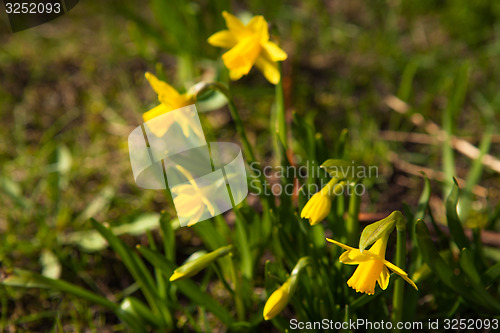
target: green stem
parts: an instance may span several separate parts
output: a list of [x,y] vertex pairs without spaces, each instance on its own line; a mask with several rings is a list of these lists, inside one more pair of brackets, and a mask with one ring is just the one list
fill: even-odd
[[[259,191],[262,195],[262,196],[267,198],[270,196],[271,192],[261,167],[257,161],[251,144],[249,143],[244,126],[230,93],[229,89],[224,85],[218,82],[213,82],[209,83],[203,83],[203,86],[195,93],[199,95],[204,91],[212,89],[221,92],[226,97],[231,115],[234,121],[243,146],[243,152],[253,174],[256,175],[256,169],[258,170],[259,186]],[[263,209],[268,209],[269,206],[273,207],[273,202],[269,200],[264,205]]]
[[279,139],[283,145],[284,148],[287,149],[287,134],[286,117],[285,110],[284,91],[282,81],[283,74],[282,71],[282,65],[278,61],[278,67],[280,72],[281,78],[279,82],[275,87],[276,107],[277,114],[276,121],[276,125],[275,130]]
[[[395,287],[393,297],[393,305],[392,320],[394,324],[402,321],[403,314],[404,294],[405,281],[401,278],[398,278],[395,282]],[[397,245],[395,263],[401,269],[405,270],[406,260],[406,229],[404,225],[397,225]]]
[[234,296],[236,308],[237,316],[240,321],[244,321],[245,319],[245,310],[243,301],[241,297],[241,284],[236,272],[235,263],[233,257],[231,259],[230,269],[234,286],[234,292],[235,290]]
[[346,224],[346,231],[348,244],[352,245],[356,245],[355,243],[359,236],[359,222],[358,218],[359,214],[361,201],[361,197],[354,193],[354,186],[353,188],[353,193],[350,193],[349,201],[348,214],[348,218]]

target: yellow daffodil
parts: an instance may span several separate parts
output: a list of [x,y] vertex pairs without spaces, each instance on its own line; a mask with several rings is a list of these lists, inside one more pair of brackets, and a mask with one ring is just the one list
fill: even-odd
[[213,217],[215,214],[214,207],[207,198],[211,191],[207,191],[206,188],[200,188],[194,181],[190,184],[182,184],[171,188],[171,192],[175,195],[174,201],[177,213],[179,218],[189,220],[187,224],[189,227],[199,221],[206,209],[210,212]]
[[220,184],[212,184],[200,187],[196,182],[188,171],[178,164],[176,167],[181,173],[183,173],[189,182],[189,183],[172,186],[170,190],[174,196],[174,202],[178,217],[182,219],[188,220],[187,225],[191,226],[198,222],[206,210],[213,216],[215,216],[215,208],[208,198],[210,195]]
[[330,212],[331,208],[331,198],[334,194],[335,185],[337,184],[338,180],[334,178],[318,192],[311,197],[304,207],[301,212],[301,218],[305,218],[309,219],[311,225],[315,225],[322,221],[323,219],[327,217]]
[[269,320],[273,318],[281,312],[286,306],[290,300],[290,280],[287,280],[284,284],[271,294],[264,307],[263,316],[265,320]]
[[304,268],[311,264],[312,261],[310,257],[301,257],[298,261],[291,273],[289,278],[278,289],[274,291],[268,299],[264,307],[263,316],[265,320],[269,320],[273,318],[279,314],[286,306],[289,302],[295,291],[298,285],[299,278]]
[[[195,95],[189,92],[181,94],[166,82],[159,80],[156,76],[146,71],[145,76],[151,86],[158,95],[159,101],[162,103],[142,115],[145,122],[166,113],[195,103]],[[149,127],[154,134],[159,137],[163,136],[166,132],[174,123],[178,123],[181,127],[185,136],[189,136],[189,130],[199,127],[181,114],[177,117],[169,117],[158,123],[152,123],[148,124]],[[197,135],[202,135],[202,133],[197,133]]]
[[417,290],[418,289],[414,282],[408,277],[407,273],[395,265],[385,259],[385,253],[389,236],[388,233],[373,244],[371,248],[362,252],[358,249],[353,248],[332,239],[326,239],[330,242],[347,250],[340,256],[339,261],[345,264],[354,265],[359,265],[347,284],[358,292],[366,293],[373,296],[375,288],[376,281],[383,290],[387,288],[390,276],[389,269],[399,275]]
[[268,24],[263,16],[254,16],[246,26],[236,17],[224,10],[223,15],[228,29],[216,33],[209,38],[208,42],[213,46],[229,49],[231,49],[222,56],[225,66],[229,69],[230,79],[237,80],[248,73],[254,64],[264,75],[269,82],[276,84],[280,82],[280,72],[278,68],[277,62],[285,60],[288,56],[278,45],[269,40]]

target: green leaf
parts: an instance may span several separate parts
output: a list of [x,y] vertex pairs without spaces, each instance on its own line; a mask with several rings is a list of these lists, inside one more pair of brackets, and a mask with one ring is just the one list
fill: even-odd
[[142,292],[155,313],[156,314],[163,308],[163,304],[158,298],[158,292],[156,288],[156,285],[149,271],[139,256],[121,241],[118,237],[114,235],[110,229],[105,227],[94,219],[90,219],[94,227],[107,241],[112,249],[119,255],[136,282],[140,285]]
[[20,185],[4,175],[0,175],[0,190],[13,200],[15,204],[21,207],[26,209],[30,207],[31,205],[30,201],[22,195],[22,190]]
[[431,190],[429,179],[425,175],[424,182],[424,187],[421,194],[418,204],[417,210],[414,217],[415,220],[423,219],[429,203],[430,198]]
[[413,81],[415,75],[420,64],[420,58],[415,58],[409,62],[404,69],[401,80],[397,95],[398,98],[408,103],[412,91]]
[[460,258],[459,260],[460,266],[470,280],[475,284],[481,284],[481,278],[475,266],[474,259],[474,257],[470,249],[464,248],[460,253]]
[[457,211],[457,206],[459,195],[459,191],[458,184],[455,178],[453,178],[454,184],[451,192],[446,201],[446,214],[450,233],[459,248],[470,248],[470,241],[465,235],[463,228],[458,216]]
[[191,227],[196,233],[203,241],[206,245],[208,249],[213,250],[217,249],[223,246],[227,245],[227,241],[218,233],[213,224],[213,220],[208,220],[197,223]]
[[145,332],[144,327],[138,324],[138,318],[121,310],[118,305],[101,296],[65,281],[46,277],[39,274],[20,269],[14,269],[13,274],[8,276],[7,278],[0,282],[2,285],[27,288],[44,288],[70,294],[88,301],[95,304],[98,304],[107,308],[114,312],[117,316],[137,332]]
[[282,267],[275,263],[268,260],[265,264],[265,271],[264,276],[265,282],[264,286],[266,291],[269,295],[272,291],[276,289],[276,285],[281,283],[285,281],[286,277],[286,272]]
[[218,259],[230,253],[233,248],[232,244],[220,248],[209,253],[198,256],[198,257],[187,262],[183,265],[175,269],[172,276],[170,277],[170,281],[175,281],[179,280],[186,279],[193,276],[208,266],[213,262]]
[[76,221],[83,221],[87,220],[96,215],[100,212],[107,210],[107,209],[115,195],[115,191],[113,187],[108,185],[103,188],[94,198],[87,206],[79,216],[77,216]]
[[496,311],[500,312],[500,303],[483,287],[481,278],[475,266],[475,260],[474,255],[471,250],[464,248],[460,254],[460,265],[463,270],[471,282],[476,298],[480,301],[479,303],[484,306],[491,309],[495,309]]
[[[108,244],[98,231],[94,230],[85,230],[71,233],[67,235],[60,235],[59,240],[64,244],[73,244],[78,246],[82,249],[89,252],[93,252],[102,250],[106,248]],[[137,235],[144,234],[146,231],[156,229],[159,225],[159,215],[155,213],[147,213],[137,217],[133,222],[121,225],[111,228],[114,235],[119,235],[126,234]]]
[[353,162],[349,162],[345,160],[335,159],[328,159],[320,166],[323,168],[329,173],[331,177],[341,180],[347,179],[348,180],[354,181],[358,180],[357,175],[359,166]]
[[40,261],[43,268],[42,275],[50,278],[57,279],[60,277],[61,273],[61,263],[60,263],[58,258],[52,252],[48,250],[43,250],[40,259]]
[[46,172],[57,172],[61,174],[66,174],[70,171],[73,161],[71,153],[69,149],[64,145],[59,145],[56,150],[55,153],[54,163],[47,165]]
[[443,150],[443,172],[445,173],[446,181],[444,189],[446,194],[453,184],[449,180],[456,175],[454,153],[451,141],[456,116],[457,116],[461,109],[465,99],[468,82],[470,64],[467,62],[462,65],[453,82],[454,84],[454,89],[451,93],[447,107],[442,114],[443,129],[446,134],[446,138],[444,142],[441,146]]
[[481,300],[474,294],[469,286],[465,282],[461,276],[458,276],[453,273],[453,269],[443,260],[436,248],[435,248],[426,225],[422,220],[417,220],[416,227],[418,246],[424,260],[441,281],[458,294],[468,300],[480,305],[482,305]]
[[393,231],[395,226],[398,224],[404,223],[404,218],[400,211],[395,211],[385,218],[377,222],[371,224],[365,227],[362,232],[359,243],[359,249],[361,253],[365,248],[374,243],[385,235],[389,234]]
[[[175,286],[187,297],[192,301],[192,303],[205,308],[221,320],[225,325],[231,325],[234,321],[231,314],[215,300],[201,290],[197,284],[190,280],[181,280],[175,282]],[[158,269],[168,278],[172,275],[175,268],[174,264],[165,259],[163,255],[146,247],[138,246],[139,251],[154,267]]]
[[481,279],[482,280],[484,285],[487,286],[498,280],[500,277],[500,262],[498,262],[487,270],[482,276]]
[[171,222],[168,219],[169,217],[167,213],[163,212],[162,211],[160,219],[160,225],[162,233],[162,237],[164,246],[165,255],[167,259],[173,262],[175,259],[176,242],[175,241],[175,232]]
[[460,217],[463,219],[467,219],[473,197],[472,191],[474,187],[480,181],[483,168],[483,156],[487,154],[490,148],[493,134],[496,128],[490,124],[486,129],[482,137],[479,147],[479,156],[473,160],[472,165],[467,175],[464,191],[461,202]]
[[149,308],[141,301],[135,297],[129,296],[124,299],[119,307],[125,312],[130,313],[139,318],[140,318],[156,327],[162,327],[162,323],[160,319],[152,313],[150,308]]
[[236,242],[236,246],[240,254],[241,262],[241,270],[244,277],[250,280],[253,276],[253,271],[252,254],[250,250],[248,239],[248,235],[246,226],[248,225],[246,221],[240,212],[236,212],[237,208],[235,208],[236,218],[235,232]]
[[199,112],[206,112],[216,110],[221,108],[227,104],[227,98],[220,91],[213,90],[208,93],[202,95],[202,97],[198,97],[196,101],[196,107]]
[[424,260],[435,274],[447,285],[452,289],[460,294],[467,293],[468,288],[460,277],[453,274],[452,268],[444,261],[435,247],[432,241],[427,227],[422,220],[417,220],[416,227],[418,246]]
[[347,129],[343,129],[337,139],[335,145],[335,152],[336,156],[341,158],[344,156],[345,148],[347,143],[348,135],[348,131]]

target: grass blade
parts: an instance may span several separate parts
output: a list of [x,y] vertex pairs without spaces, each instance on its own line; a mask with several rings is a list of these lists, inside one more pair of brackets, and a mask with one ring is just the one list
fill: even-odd
[[[179,290],[195,304],[204,307],[220,319],[225,325],[231,325],[234,321],[232,316],[228,311],[212,298],[201,290],[197,284],[190,280],[179,280],[174,283]],[[175,268],[175,265],[171,262],[167,261],[163,255],[158,252],[145,247],[138,246],[139,252],[155,267],[162,271],[168,279],[172,275]]]
[[459,195],[459,191],[458,184],[455,178],[453,178],[454,184],[451,192],[446,201],[446,213],[448,226],[452,237],[459,248],[470,248],[470,241],[465,235],[463,228],[457,213],[457,207]]

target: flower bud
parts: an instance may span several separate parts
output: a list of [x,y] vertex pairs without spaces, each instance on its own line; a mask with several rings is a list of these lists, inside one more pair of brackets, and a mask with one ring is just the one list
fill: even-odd
[[294,268],[290,276],[286,282],[271,294],[266,303],[264,309],[263,314],[264,320],[269,320],[273,318],[281,312],[286,306],[289,302],[298,285],[298,279],[301,272],[305,267],[311,263],[311,257],[302,257],[297,263]]
[[232,245],[228,245],[220,248],[216,250],[201,256],[177,268],[173,273],[169,280],[174,281],[189,278],[193,276],[208,266],[217,259],[226,255],[232,250]]
[[402,230],[401,228],[405,227],[405,221],[402,213],[398,211],[395,211],[387,217],[377,222],[371,224],[364,228],[361,235],[359,244],[359,248],[360,252],[363,252],[365,248],[374,243],[385,235],[391,233],[396,225],[398,226],[398,230]]

